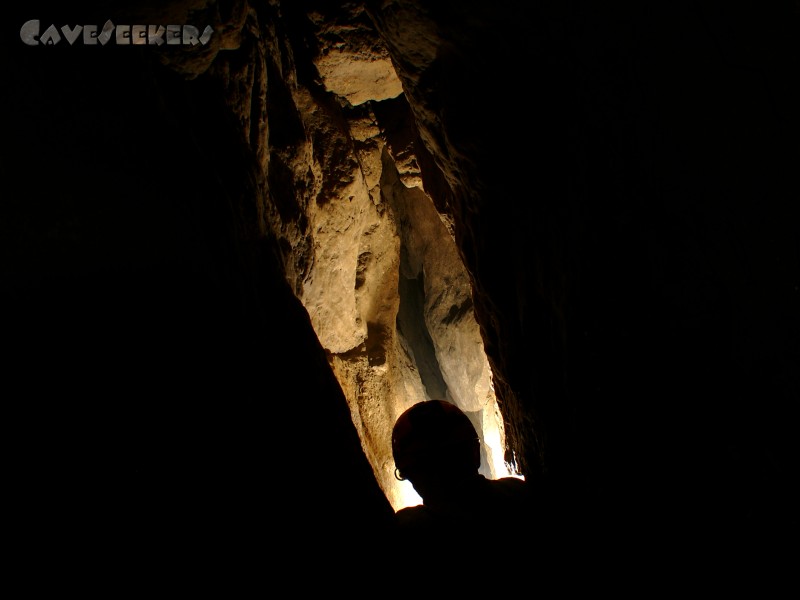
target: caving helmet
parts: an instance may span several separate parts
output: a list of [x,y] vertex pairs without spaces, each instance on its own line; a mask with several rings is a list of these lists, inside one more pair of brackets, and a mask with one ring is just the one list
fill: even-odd
[[480,465],[480,442],[477,433],[468,416],[452,403],[441,400],[431,400],[417,403],[402,413],[395,423],[392,434],[392,452],[396,468],[395,475],[400,480],[408,479],[413,482],[416,477],[431,474],[457,476],[476,473]]

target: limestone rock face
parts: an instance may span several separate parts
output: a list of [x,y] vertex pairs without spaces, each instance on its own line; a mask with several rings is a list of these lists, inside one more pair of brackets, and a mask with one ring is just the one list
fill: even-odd
[[[675,398],[700,387],[674,376],[675,369],[705,381],[706,391],[715,389],[724,373],[742,373],[743,385],[730,383],[724,392],[695,392],[691,404],[702,408],[703,425],[688,433],[702,448],[719,409],[707,396],[729,395],[737,399],[740,416],[760,384],[761,360],[753,348],[767,347],[757,332],[795,323],[788,296],[773,302],[748,281],[773,274],[765,289],[795,291],[794,231],[780,229],[772,241],[767,216],[755,231],[769,243],[749,238],[744,225],[767,193],[761,183],[784,179],[786,156],[762,142],[782,139],[792,120],[767,125],[753,115],[770,113],[769,105],[787,112],[791,101],[745,90],[710,49],[718,44],[698,39],[690,52],[673,38],[677,17],[654,7],[656,19],[623,7],[601,12],[589,2],[556,8],[535,3],[504,4],[503,11],[488,2],[372,0],[334,3],[321,0],[212,3],[186,0],[160,9],[148,3],[137,13],[146,22],[176,19],[214,23],[216,32],[212,46],[162,55],[165,64],[187,79],[220,91],[244,152],[230,159],[251,165],[256,203],[241,202],[243,221],[256,223],[260,236],[274,244],[287,280],[303,307],[348,400],[351,417],[382,490],[399,506],[403,493],[392,477],[389,433],[394,419],[405,406],[428,398],[444,398],[462,406],[486,441],[485,473],[498,473],[512,460],[522,473],[547,479],[552,472],[604,481],[605,473],[593,460],[597,448],[612,445],[615,458],[637,472],[652,472],[649,459],[678,472],[657,439],[670,439],[674,426],[661,417]],[[783,338],[769,351],[777,366],[763,367],[778,396],[795,383],[783,357],[795,342]],[[737,48],[735,14],[698,13],[709,22],[691,31],[716,31],[728,48]],[[794,55],[772,37],[760,55],[730,59],[764,65]],[[790,58],[764,68],[773,90],[785,90]],[[734,103],[747,120],[736,139],[729,124],[734,112],[721,117],[717,107]],[[708,445],[721,454],[743,452],[736,441],[715,432]],[[780,224],[799,221],[777,200],[770,207]],[[646,413],[642,419],[656,434],[625,424],[626,416]],[[719,81],[699,72],[697,64],[719,65]],[[688,450],[681,467],[694,471]],[[695,107],[695,87],[706,96]],[[623,474],[614,484],[627,490]]]
[[348,53],[343,51],[333,51],[316,63],[327,89],[345,98],[353,105],[358,105],[371,100],[382,100],[397,97],[402,91],[402,87],[388,58],[378,59],[366,59],[357,54]]
[[[278,536],[279,558],[291,567],[300,552],[311,569],[332,561],[363,584],[369,560],[386,561],[379,545],[395,509],[415,499],[394,479],[389,434],[399,412],[427,398],[445,398],[466,410],[484,440],[482,472],[503,475],[511,460],[541,494],[534,510],[556,526],[556,537],[579,550],[565,560],[573,573],[605,552],[593,543],[615,538],[647,559],[668,547],[714,549],[711,540],[731,540],[770,533],[797,538],[797,424],[800,270],[797,159],[798,120],[796,10],[680,3],[508,2],[473,0],[177,0],[128,0],[100,6],[82,22],[186,23],[215,29],[209,45],[190,48],[32,48],[7,35],[4,177],[0,245],[10,399],[12,494],[24,549],[52,540],[86,539],[84,523],[113,563],[120,548],[138,576],[155,551],[171,571],[176,555],[196,573],[195,556],[216,571],[220,561],[260,563],[275,515],[298,526]],[[62,19],[19,4],[10,25],[35,16],[61,23],[85,18],[61,1]],[[536,536],[520,546],[560,555],[558,546]],[[341,553],[342,543],[356,534],[369,552]],[[541,565],[532,559],[529,584],[538,590]]]
[[[484,449],[483,471],[488,475],[504,474],[502,425],[498,422],[490,371],[472,309],[469,280],[453,240],[428,195],[420,186],[407,187],[397,166],[405,171],[405,181],[421,183],[407,147],[398,151],[404,159],[400,166],[395,162],[373,111],[338,109],[334,103],[311,106],[311,95],[298,87],[294,92],[309,142],[310,164],[293,163],[295,181],[313,172],[317,197],[310,198],[300,219],[307,223],[304,237],[292,239],[289,232],[300,230],[297,222],[281,222],[278,232],[287,241],[286,267],[307,259],[297,290],[350,402],[353,418],[378,479],[395,506],[401,505],[389,443],[392,425],[399,413],[413,404],[430,398],[446,398],[470,413],[479,432],[492,443]],[[393,110],[406,109],[401,102]]]
[[344,99],[351,105],[359,105],[369,101],[379,101],[397,97],[403,92],[401,82],[396,73],[388,51],[380,38],[376,35],[370,19],[360,3],[344,3],[338,11],[309,11],[308,16],[315,28],[315,38],[318,44],[317,53],[313,61],[326,89]]
[[[470,280],[445,219],[435,207],[444,203],[424,190],[418,131],[388,50],[360,2],[333,9],[324,7],[295,12],[277,3],[261,10],[237,6],[239,29],[228,23],[231,50],[217,54],[207,73],[226,90],[226,101],[256,159],[262,198],[258,207],[261,232],[278,240],[287,280],[304,307],[347,399],[354,424],[381,488],[395,508],[414,501],[415,494],[395,479],[390,443],[392,425],[401,412],[415,403],[434,398],[446,399],[461,407],[470,417],[484,442],[481,471],[491,477],[510,473],[505,461],[504,432],[492,382],[492,375],[474,314]],[[304,43],[286,34],[288,17],[304,23],[309,33]],[[196,62],[177,59],[176,70],[185,74]]]

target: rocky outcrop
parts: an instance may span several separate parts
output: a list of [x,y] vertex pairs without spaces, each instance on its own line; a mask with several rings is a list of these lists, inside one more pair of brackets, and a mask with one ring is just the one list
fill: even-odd
[[[278,548],[280,567],[334,565],[338,578],[384,571],[391,509],[407,501],[393,476],[388,441],[392,421],[410,402],[446,397],[466,410],[485,439],[484,472],[497,475],[512,462],[545,500],[535,508],[572,550],[567,561],[606,556],[606,538],[635,549],[726,547],[742,549],[747,535],[796,531],[797,444],[791,411],[798,393],[797,210],[796,145],[794,13],[768,18],[734,8],[608,5],[404,0],[262,2],[189,0],[165,5],[133,0],[75,15],[72,5],[35,16],[21,7],[9,23],[37,17],[58,22],[191,22],[214,27],[209,44],[192,47],[30,47],[17,40],[5,69],[7,98],[0,251],[12,396],[11,485],[21,549],[40,552],[39,540],[67,540],[60,557],[75,551],[71,539],[88,540],[112,563],[121,553],[138,574],[154,566],[264,563],[264,539]],[[358,554],[341,552],[343,539],[362,541]],[[539,539],[522,541],[523,551],[552,543]]]

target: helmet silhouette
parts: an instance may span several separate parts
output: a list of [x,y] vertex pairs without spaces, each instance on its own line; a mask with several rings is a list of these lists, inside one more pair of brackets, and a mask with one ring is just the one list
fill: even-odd
[[414,483],[415,479],[428,476],[459,476],[478,472],[480,464],[480,442],[476,431],[466,414],[453,404],[442,400],[431,400],[415,404],[400,415],[394,426],[392,434],[392,451],[399,479],[409,479]]

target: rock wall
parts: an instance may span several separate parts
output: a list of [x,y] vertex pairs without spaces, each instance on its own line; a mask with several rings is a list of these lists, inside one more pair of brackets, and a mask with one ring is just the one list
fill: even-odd
[[421,136],[451,193],[440,195],[473,284],[473,297],[509,441],[528,477],[580,501],[573,515],[587,508],[618,523],[648,522],[646,530],[625,529],[631,536],[728,538],[731,521],[750,533],[797,527],[787,512],[798,447],[780,421],[789,418],[798,388],[798,297],[797,204],[788,199],[798,192],[794,177],[797,88],[786,80],[797,61],[797,48],[789,41],[798,16],[789,6],[754,13],[709,3],[656,6],[530,3],[431,2],[395,0],[365,3],[392,56]]
[[[208,2],[128,2],[79,8],[35,3],[15,7],[8,19],[3,177],[2,274],[8,383],[10,484],[20,571],[35,574],[43,559],[82,579],[81,560],[102,562],[104,574],[161,573],[204,589],[208,573],[257,572],[279,555],[271,576],[284,577],[297,562],[346,574],[387,573],[382,538],[398,498],[389,478],[388,427],[407,401],[443,395],[471,411],[485,434],[499,415],[510,458],[547,499],[539,513],[560,528],[575,565],[613,538],[632,548],[732,549],[745,552],[753,534],[763,543],[796,535],[798,447],[794,431],[800,325],[797,180],[796,12],[779,7],[746,12],[708,2],[659,6],[399,0],[356,2]],[[23,46],[18,25],[33,17],[56,23],[100,23],[125,20],[209,22],[217,32],[208,46],[190,48]],[[342,555],[343,540],[360,539],[365,552]],[[543,542],[524,539],[523,551]]]
[[[424,188],[416,152],[417,131],[386,49],[362,6],[351,4],[338,11],[251,12],[248,61],[218,57],[208,76],[222,78],[229,90],[250,89],[246,96],[264,98],[263,110],[248,120],[261,131],[255,138],[265,190],[260,206],[263,227],[279,241],[288,280],[307,310],[313,326],[348,399],[353,418],[380,485],[397,509],[409,501],[401,498],[403,488],[395,478],[390,443],[392,425],[401,412],[413,404],[429,398],[447,398],[472,415],[484,443],[482,471],[491,476],[507,474],[502,423],[496,406],[491,374],[473,312],[469,279],[450,233]],[[231,110],[243,110],[238,93],[228,92]],[[236,73],[231,63],[247,65],[245,71]]]

